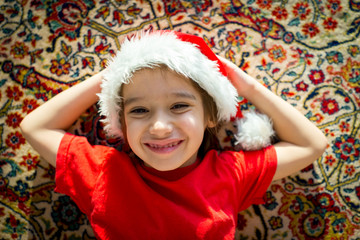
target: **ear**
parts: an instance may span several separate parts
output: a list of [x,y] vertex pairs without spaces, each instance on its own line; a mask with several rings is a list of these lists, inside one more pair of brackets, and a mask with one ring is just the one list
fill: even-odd
[[213,121],[209,119],[207,121],[206,127],[209,128],[213,128],[217,126],[217,124]]

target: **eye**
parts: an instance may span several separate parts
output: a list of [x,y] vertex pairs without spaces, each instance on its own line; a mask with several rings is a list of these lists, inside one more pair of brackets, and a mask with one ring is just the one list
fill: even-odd
[[187,110],[190,106],[189,104],[183,103],[178,103],[174,104],[171,108],[171,110],[179,112]]
[[134,108],[129,111],[130,114],[133,114],[138,115],[147,113],[149,111],[145,108],[139,107],[135,108]]

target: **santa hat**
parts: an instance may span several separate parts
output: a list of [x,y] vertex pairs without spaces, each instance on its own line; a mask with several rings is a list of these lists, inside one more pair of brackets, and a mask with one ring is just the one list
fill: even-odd
[[[203,39],[197,36],[173,31],[157,31],[153,32],[143,32],[125,40],[121,46],[121,50],[117,52],[116,57],[111,59],[104,74],[104,78],[101,85],[101,93],[99,94],[100,114],[104,116],[105,130],[110,136],[122,137],[121,125],[119,117],[121,97],[119,95],[119,91],[122,85],[130,82],[133,75],[136,71],[145,68],[153,68],[161,65],[165,65],[170,69],[194,81],[212,97],[217,107],[219,121],[229,121],[231,117],[238,116],[241,120],[234,121],[241,125],[238,126],[238,132],[234,134],[238,141],[237,142],[243,149],[250,150],[259,149],[264,147],[270,145],[270,139],[273,132],[271,123],[268,117],[264,115],[258,116],[258,113],[249,115],[242,115],[238,107],[238,95],[236,90],[227,78],[227,73],[222,63],[207,45]],[[257,118],[257,122],[251,123],[253,118]]]

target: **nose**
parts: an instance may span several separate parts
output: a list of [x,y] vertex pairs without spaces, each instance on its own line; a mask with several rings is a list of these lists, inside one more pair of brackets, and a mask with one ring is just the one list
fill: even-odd
[[173,128],[171,121],[167,115],[163,113],[157,113],[154,117],[149,129],[150,134],[159,137],[164,137],[168,135],[172,132]]

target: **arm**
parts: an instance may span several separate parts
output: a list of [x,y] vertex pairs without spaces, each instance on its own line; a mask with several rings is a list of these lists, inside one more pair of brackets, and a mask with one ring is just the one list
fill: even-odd
[[27,115],[21,123],[20,127],[23,134],[26,139],[39,154],[52,165],[56,167],[56,158],[59,145],[66,131],[78,118],[85,110],[98,101],[97,95],[95,94],[101,92],[100,85],[102,78],[102,73],[98,73],[87,80],[78,84],[63,92],[57,95]]
[[227,70],[229,79],[236,88],[239,95],[244,97],[250,101],[258,109],[263,113],[267,115],[272,119],[274,128],[280,141],[274,145],[277,154],[278,164],[274,180],[285,177],[306,167],[319,157],[320,157],[327,147],[327,140],[323,133],[305,117],[298,111],[285,101],[271,92],[265,87],[243,71],[231,62],[223,58],[219,57]]

